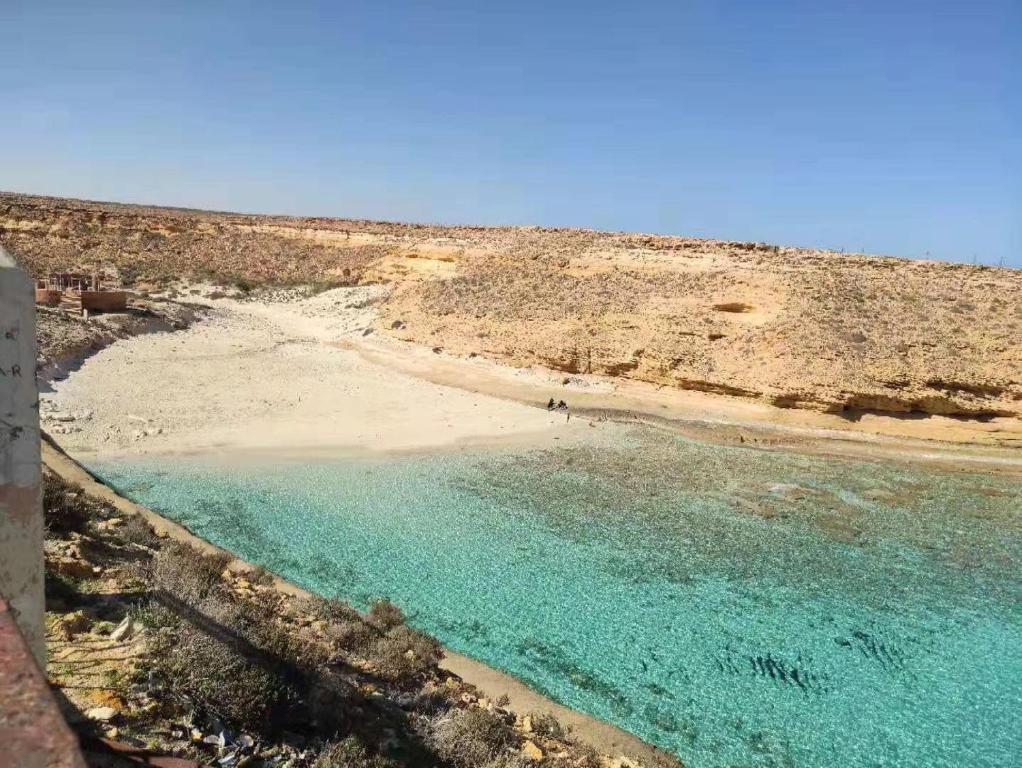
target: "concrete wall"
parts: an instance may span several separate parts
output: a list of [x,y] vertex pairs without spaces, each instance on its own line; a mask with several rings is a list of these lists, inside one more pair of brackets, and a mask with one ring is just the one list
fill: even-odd
[[43,531],[40,483],[40,438],[38,412],[38,395],[35,376],[35,285],[0,245],[0,592],[10,605],[11,611],[33,654],[41,665],[45,664],[43,625],[44,597]]

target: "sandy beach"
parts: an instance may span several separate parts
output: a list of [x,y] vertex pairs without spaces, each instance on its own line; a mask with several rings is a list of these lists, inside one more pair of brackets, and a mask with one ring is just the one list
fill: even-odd
[[42,418],[48,430],[73,454],[135,455],[203,451],[263,451],[395,452],[521,441],[548,442],[584,428],[562,414],[433,382],[384,366],[337,342],[361,337],[372,316],[372,303],[379,288],[333,290],[301,301],[284,303],[248,302],[223,299],[208,301],[207,317],[181,332],[140,335],[110,346],[89,359],[67,379],[53,383],[53,392],[42,395]]
[[[998,472],[1022,473],[1022,457],[1011,447],[1020,428],[1015,420],[966,421],[936,416],[914,419],[866,415],[854,420],[808,410],[783,409],[739,398],[672,389],[595,375],[570,375],[541,368],[514,368],[477,356],[462,356],[378,335],[371,330],[385,287],[337,288],[310,296],[287,291],[251,300],[220,298],[209,288],[194,295],[203,318],[181,332],[145,334],[117,342],[85,360],[76,372],[51,384],[40,400],[44,426],[70,453],[84,457],[215,452],[239,456],[249,452],[342,456],[507,445],[550,445],[586,434],[588,439],[612,421],[639,422],[698,439],[870,459],[917,462]],[[551,397],[569,403],[571,416],[544,408]]]

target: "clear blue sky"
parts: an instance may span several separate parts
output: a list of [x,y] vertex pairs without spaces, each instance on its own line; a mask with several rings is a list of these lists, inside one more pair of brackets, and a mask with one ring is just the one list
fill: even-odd
[[558,2],[459,0],[432,2],[197,2],[0,0],[0,190],[250,211],[460,223],[561,225],[747,239],[904,255],[1022,265],[1022,0],[745,2]]

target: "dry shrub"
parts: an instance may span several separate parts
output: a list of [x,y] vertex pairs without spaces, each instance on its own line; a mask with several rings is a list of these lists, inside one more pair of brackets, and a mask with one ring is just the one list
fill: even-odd
[[305,640],[279,622],[275,611],[258,603],[242,602],[226,588],[221,575],[229,559],[226,555],[208,555],[176,541],[167,545],[154,556],[152,569],[153,599],[141,619],[158,629],[158,646],[152,656],[154,668],[170,691],[235,726],[257,727],[270,725],[273,713],[283,705],[294,702],[326,664],[327,654],[320,644]]
[[518,742],[515,732],[503,719],[485,710],[475,708],[463,710],[454,710],[434,720],[430,725],[428,736],[431,746],[439,756],[458,768],[475,768],[500,759]]
[[376,754],[370,754],[364,745],[354,736],[349,736],[343,740],[332,744],[324,748],[314,764],[314,768],[390,768],[398,763]]
[[564,728],[554,715],[547,713],[535,713],[530,713],[533,731],[538,735],[545,738],[557,739],[561,739],[565,738],[567,734]]
[[367,624],[360,617],[350,621],[337,621],[330,624],[326,631],[327,636],[337,650],[361,656],[367,656],[381,635],[377,629]]
[[89,519],[97,510],[98,505],[87,498],[81,488],[68,482],[51,472],[45,472],[43,480],[43,500],[44,522],[48,531],[58,533],[82,531],[87,528]]
[[256,565],[244,575],[253,585],[268,586],[273,586],[274,582],[274,576],[271,572],[261,565]]
[[314,595],[299,601],[296,605],[298,610],[322,620],[344,622],[363,621],[360,613],[348,603],[337,598],[328,598]]
[[404,625],[400,625],[378,639],[369,651],[369,658],[380,677],[402,685],[407,685],[419,680],[429,673],[434,671],[442,656],[441,646],[435,639]]
[[149,523],[141,515],[133,514],[125,517],[124,521],[117,530],[120,539],[127,542],[151,548],[155,547],[159,540]]
[[519,753],[503,753],[484,765],[483,768],[534,768],[536,764],[532,762]]
[[224,554],[205,554],[190,546],[179,542],[171,542],[162,548],[153,559],[153,592],[162,592],[191,606],[197,606],[213,593],[227,593],[221,575],[231,558]]
[[601,768],[604,764],[599,752],[594,747],[589,744],[580,742],[573,742],[572,745],[575,756],[575,760],[574,765],[578,768]]
[[369,623],[383,631],[387,631],[404,623],[405,619],[403,612],[398,606],[386,599],[381,599],[373,603],[367,615],[366,619]]
[[267,723],[275,710],[290,696],[291,690],[280,674],[255,660],[249,644],[234,631],[247,623],[242,606],[229,602],[217,604],[210,602],[204,613],[209,625],[202,627],[183,616],[174,629],[164,629],[158,633],[152,656],[153,667],[171,692],[187,699],[204,712],[210,713],[235,726],[258,727]]

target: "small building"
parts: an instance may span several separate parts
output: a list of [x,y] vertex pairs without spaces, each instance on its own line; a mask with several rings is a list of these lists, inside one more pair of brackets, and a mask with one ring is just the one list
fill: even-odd
[[97,312],[122,312],[127,310],[127,292],[117,290],[108,290],[103,287],[101,275],[97,272],[90,274],[66,271],[51,273],[47,278],[36,280],[35,303],[53,307],[60,305],[66,294],[72,301],[76,300],[82,313]]

